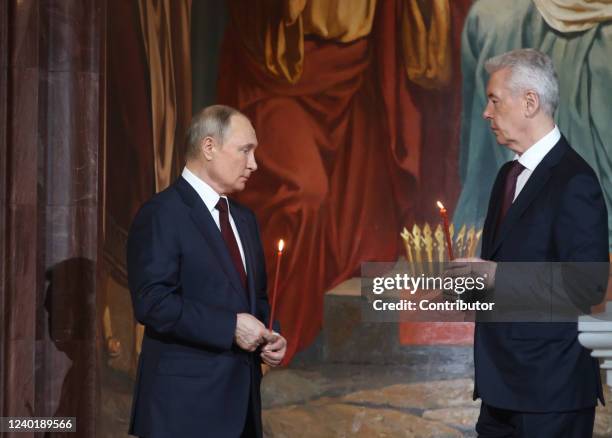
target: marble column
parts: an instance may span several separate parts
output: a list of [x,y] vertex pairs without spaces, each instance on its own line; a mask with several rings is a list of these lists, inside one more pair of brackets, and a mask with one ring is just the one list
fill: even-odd
[[0,5],[0,259],[4,262],[0,268],[0,317],[4,326],[0,330],[0,412],[2,416],[77,416],[78,436],[93,436],[95,411],[96,315],[95,308],[100,244],[101,174],[103,79],[101,61],[104,38],[105,0],[3,0]]

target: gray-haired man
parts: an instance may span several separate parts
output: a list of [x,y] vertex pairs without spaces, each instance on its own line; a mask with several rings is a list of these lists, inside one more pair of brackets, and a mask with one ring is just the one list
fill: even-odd
[[[498,143],[515,152],[516,158],[501,167],[492,190],[482,237],[482,259],[469,259],[477,275],[494,274],[500,283],[504,266],[499,262],[608,262],[607,214],[601,188],[593,170],[569,145],[555,124],[553,116],[559,100],[559,86],[553,63],[547,55],[532,49],[518,49],[491,59],[484,65],[490,75],[487,87],[487,103],[483,113]],[[598,399],[603,401],[598,362],[578,343],[576,322],[477,322],[474,345],[475,369],[475,396],[482,399],[481,413],[476,427],[479,438],[503,437],[584,438],[592,436],[595,409]],[[602,300],[604,290],[598,289],[583,302],[585,309]]]

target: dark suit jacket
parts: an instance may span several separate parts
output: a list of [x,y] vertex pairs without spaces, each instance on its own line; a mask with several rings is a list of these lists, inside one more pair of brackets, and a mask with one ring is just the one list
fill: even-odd
[[[517,198],[509,209],[496,234],[495,226],[503,197],[503,185],[511,163],[506,163],[500,170],[493,187],[483,231],[482,258],[499,262],[607,262],[609,257],[608,249],[607,213],[600,185],[593,170],[568,144],[563,136],[535,169]],[[478,322],[476,326],[474,351],[475,363],[475,398],[479,396],[486,403],[495,407],[525,412],[567,411],[596,406],[598,397],[603,403],[598,361],[577,341],[577,323],[522,323]],[[598,304],[603,298],[604,290],[592,295],[590,305]],[[503,267],[502,263],[498,265],[498,277]]]
[[245,352],[233,344],[237,313],[249,312],[267,324],[269,311],[266,289],[266,273],[262,248],[255,216],[250,210],[230,200],[230,207],[244,250],[248,276],[248,299],[217,225],[196,191],[181,177],[175,183],[143,205],[134,220],[129,234],[127,257],[129,285],[136,319],[145,326],[145,330],[134,393],[130,433],[148,438],[239,437],[244,425],[250,398],[258,433],[261,437],[260,392],[261,371],[259,355]]

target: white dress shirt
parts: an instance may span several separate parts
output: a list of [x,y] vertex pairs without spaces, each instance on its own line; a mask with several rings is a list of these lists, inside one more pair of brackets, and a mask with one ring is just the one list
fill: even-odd
[[[182,176],[194,189],[202,199],[213,218],[220,231],[220,224],[219,211],[215,208],[221,196],[209,185],[190,171],[186,166],[182,172]],[[228,200],[228,205],[229,221],[238,245],[243,265],[246,273],[246,265],[244,253],[240,237],[231,213],[231,208]],[[226,196],[223,197],[227,200]]]
[[517,154],[514,159],[518,159],[519,163],[526,168],[518,175],[513,201],[517,198],[519,194],[526,184],[534,170],[550,150],[554,147],[561,137],[561,134],[556,124],[555,127],[547,134],[529,148],[520,156]]

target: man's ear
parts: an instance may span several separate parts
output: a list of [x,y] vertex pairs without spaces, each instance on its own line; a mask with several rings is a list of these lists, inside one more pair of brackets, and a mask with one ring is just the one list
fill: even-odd
[[527,90],[524,95],[524,104],[525,116],[528,118],[533,118],[537,114],[540,107],[540,102],[539,95],[533,90]]
[[202,139],[200,143],[200,149],[205,160],[208,161],[212,160],[214,154],[214,150],[216,145],[214,138],[207,136]]

